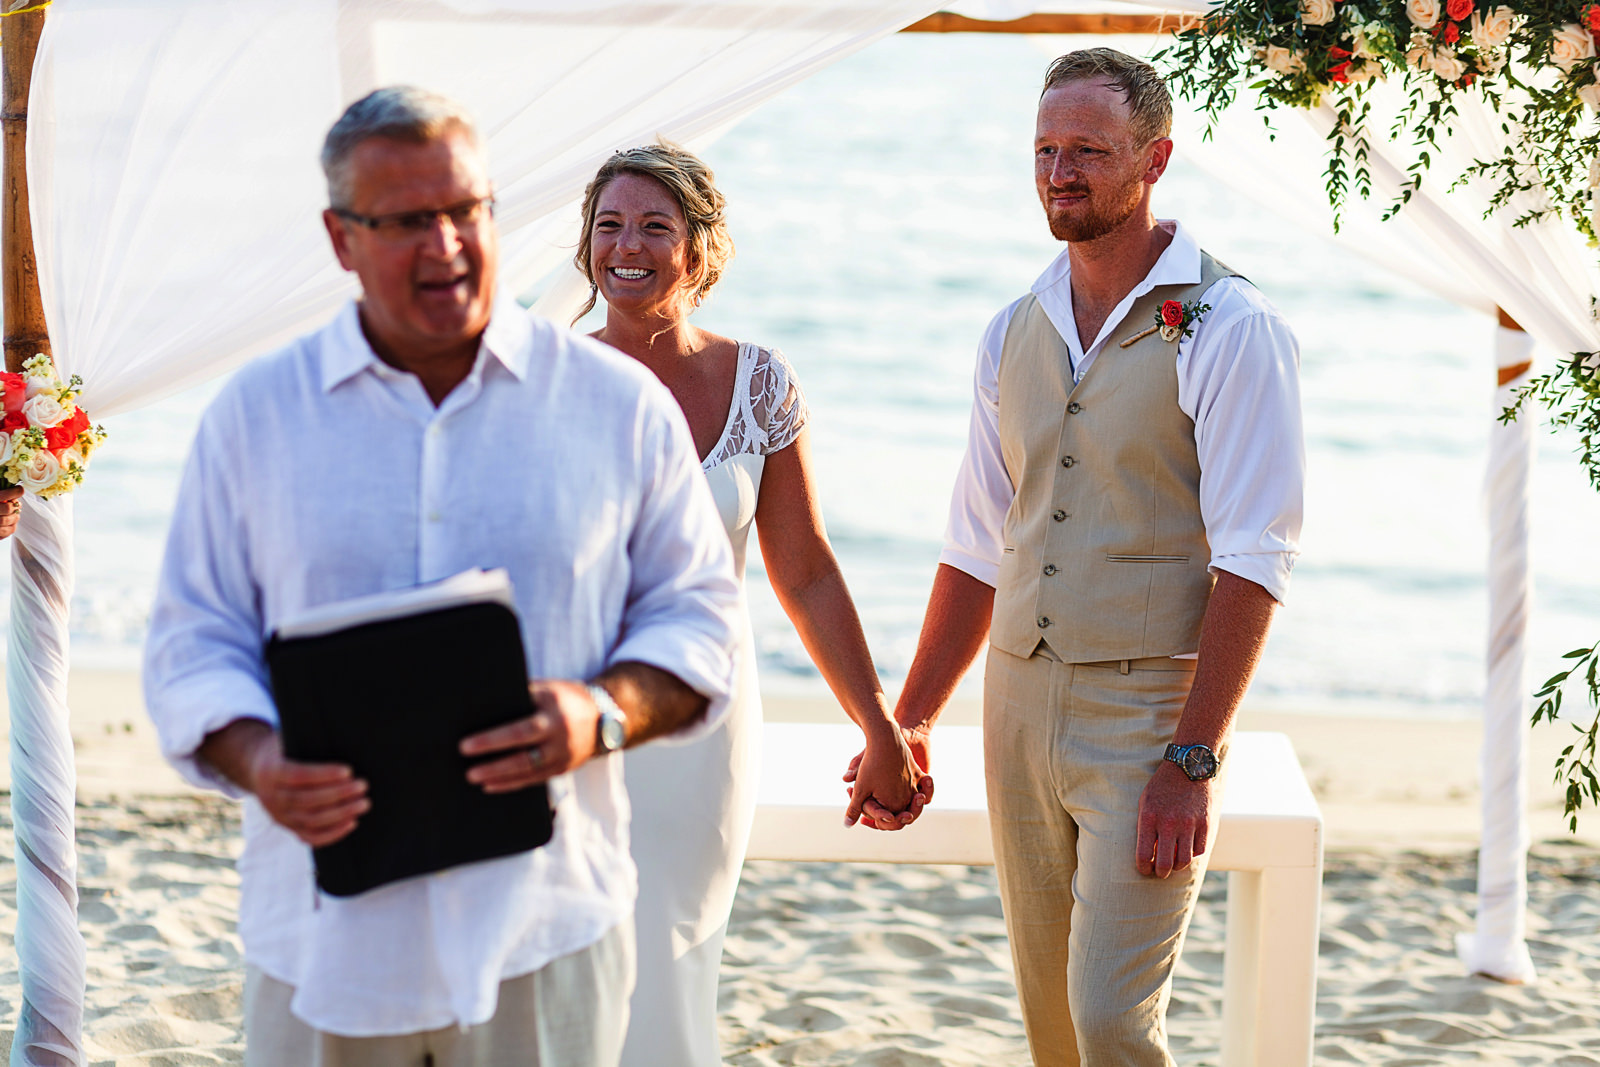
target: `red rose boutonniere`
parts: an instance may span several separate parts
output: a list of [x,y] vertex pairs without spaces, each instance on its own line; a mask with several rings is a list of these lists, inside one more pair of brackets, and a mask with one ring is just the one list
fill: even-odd
[[1157,326],[1164,341],[1177,341],[1180,337],[1186,339],[1192,335],[1192,328],[1211,307],[1196,300],[1183,305],[1174,300],[1167,300],[1161,306],[1157,315]]

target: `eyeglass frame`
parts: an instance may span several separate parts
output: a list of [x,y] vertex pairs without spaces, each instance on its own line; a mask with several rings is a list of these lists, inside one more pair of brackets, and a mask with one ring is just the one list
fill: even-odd
[[335,216],[361,226],[372,232],[381,236],[380,226],[411,218],[426,218],[426,224],[412,230],[404,226],[397,227],[396,236],[405,237],[418,237],[430,231],[440,218],[449,218],[452,226],[459,232],[466,227],[477,225],[483,217],[460,224],[451,216],[453,212],[487,207],[488,218],[493,218],[496,201],[495,194],[491,194],[444,208],[387,213],[379,215],[364,215],[342,207],[333,207],[329,209]]

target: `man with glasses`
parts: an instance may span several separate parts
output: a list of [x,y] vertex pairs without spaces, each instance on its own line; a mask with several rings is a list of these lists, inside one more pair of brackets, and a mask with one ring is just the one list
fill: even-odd
[[[621,764],[612,750],[675,732],[684,740],[720,722],[730,682],[736,588],[728,544],[676,403],[645,368],[609,348],[530,316],[496,292],[497,240],[485,154],[470,120],[454,102],[413,88],[388,88],[355,102],[329,132],[323,154],[331,205],[323,217],[338,261],[360,279],[362,295],[327,326],[240,371],[209,408],[198,431],[175,512],[146,651],[146,700],[166,754],[194,782],[245,796],[240,933],[245,945],[247,1063],[269,1067],[360,1064],[591,1067],[618,1062],[633,978],[632,913],[635,889]],[[557,830],[545,847],[335,898],[315,890],[310,849],[347,836],[370,808],[365,785],[344,765],[294,763],[283,756],[261,645],[281,621],[323,604],[434,581],[473,567],[508,569],[521,619],[534,713],[463,741],[470,781],[493,793],[549,783]],[[473,672],[473,662],[440,662],[440,672]]]

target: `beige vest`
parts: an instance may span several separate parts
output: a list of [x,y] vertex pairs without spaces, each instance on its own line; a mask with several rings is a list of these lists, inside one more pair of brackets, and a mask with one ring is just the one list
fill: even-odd
[[1066,664],[1194,653],[1213,582],[1208,569],[1210,554],[1199,504],[1200,472],[1192,421],[1178,406],[1177,345],[1154,332],[1124,349],[1121,342],[1152,325],[1164,300],[1196,301],[1217,281],[1235,273],[1202,252],[1199,284],[1158,286],[1134,303],[1076,387],[1073,383],[1067,346],[1032,294],[1022,300],[1009,324],[999,367],[999,434],[1003,459],[1016,491],[1004,523],[1004,551],[995,596],[990,642],[1008,653],[1027,658],[1042,641]]

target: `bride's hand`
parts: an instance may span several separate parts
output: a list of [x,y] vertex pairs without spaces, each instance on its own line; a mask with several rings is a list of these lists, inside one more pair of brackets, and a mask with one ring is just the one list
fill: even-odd
[[846,825],[860,825],[885,830],[898,830],[914,822],[933,795],[933,780],[920,765],[904,731],[897,728],[869,736],[865,749],[852,759],[843,777],[850,799],[845,817]]

